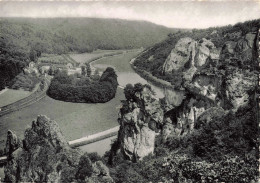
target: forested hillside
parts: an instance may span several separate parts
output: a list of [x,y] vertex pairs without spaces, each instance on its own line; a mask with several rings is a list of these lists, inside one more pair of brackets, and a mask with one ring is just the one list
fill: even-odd
[[89,52],[96,49],[114,49],[137,48],[150,46],[166,38],[167,34],[174,32],[175,30],[143,21],[130,21],[115,19],[82,18],[39,18],[35,19],[29,18],[2,18],[0,22],[1,26],[1,32],[2,36],[12,40],[13,43],[22,47],[28,51],[33,47],[37,50],[39,49],[43,52],[48,53],[66,53],[71,51],[82,52]]
[[4,88],[11,80],[15,78],[29,62],[29,53],[28,53],[20,47],[15,45],[12,41],[7,38],[3,37],[0,37],[0,90]]
[[176,30],[142,21],[130,21],[115,19],[80,18],[0,18],[0,31],[1,35],[0,46],[0,90],[6,86],[16,75],[20,73],[25,66],[31,61],[36,61],[39,56],[43,53],[52,53],[59,54],[71,52],[77,52],[81,53],[86,52],[90,52],[96,49],[124,49],[146,47],[156,43],[166,38],[168,34],[173,32]]
[[167,39],[161,42],[156,44],[145,51],[137,58],[134,64],[139,69],[147,71],[153,75],[157,77],[170,82],[178,87],[182,81],[181,70],[170,73],[165,73],[163,70],[163,66],[167,58],[178,41],[182,38],[188,37],[194,39],[195,41],[199,41],[203,38],[209,40],[214,44],[216,48],[221,49],[225,42],[230,41],[237,41],[243,36],[254,29],[256,32],[256,28],[260,26],[260,19],[249,21],[243,23],[239,23],[233,26],[230,25],[221,27],[213,27],[206,29],[192,29],[192,31],[179,31],[173,34],[169,34]]

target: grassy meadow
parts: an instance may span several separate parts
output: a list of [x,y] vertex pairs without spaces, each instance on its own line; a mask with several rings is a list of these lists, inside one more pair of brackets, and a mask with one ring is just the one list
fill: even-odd
[[8,90],[0,94],[0,107],[2,107],[9,104],[13,103],[30,95],[32,92],[21,90],[8,89]]
[[113,54],[122,52],[123,50],[122,51],[118,50],[96,50],[90,53],[76,54],[70,54],[70,57],[79,63],[82,63],[89,62],[95,59],[100,58],[109,54]]
[[40,114],[47,115],[51,119],[56,121],[59,125],[61,129],[67,140],[72,140],[92,134],[103,131],[118,125],[117,120],[117,116],[119,109],[120,104],[121,106],[120,100],[124,99],[123,90],[119,89],[118,90],[115,98],[110,101],[106,103],[94,104],[76,103],[64,102],[55,100],[49,97],[48,96],[38,102],[31,105],[18,111],[5,115],[0,118],[0,149],[4,149],[3,148],[5,144],[4,141],[6,138],[7,130],[9,129],[15,132],[18,136],[22,137],[25,129],[31,126],[32,121]]

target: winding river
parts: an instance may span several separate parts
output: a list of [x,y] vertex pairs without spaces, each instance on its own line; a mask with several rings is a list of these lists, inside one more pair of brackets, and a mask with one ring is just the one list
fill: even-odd
[[[95,68],[101,73],[108,67],[111,67],[115,69],[116,73],[117,73],[119,86],[125,87],[128,83],[133,84],[133,85],[137,83],[148,84],[151,86],[154,91],[157,98],[161,98],[165,97],[167,101],[175,105],[179,105],[183,99],[184,95],[185,94],[181,91],[177,91],[170,89],[158,87],[154,85],[150,82],[144,79],[137,74],[132,68],[130,62],[130,60],[134,58],[139,52],[138,51],[136,52],[131,52],[125,53],[121,55],[117,55],[112,57],[100,59],[91,63],[91,66]],[[81,146],[80,149],[84,151],[91,152],[96,152],[101,155],[103,155],[108,149],[109,151],[110,145],[112,140],[115,140],[116,137],[113,137],[106,139],[87,145]]]
[[[72,140],[103,131],[118,125],[117,120],[117,115],[121,100],[124,99],[123,89],[119,87],[115,98],[108,102],[103,104],[87,104],[79,103],[81,104],[58,101],[52,99],[48,96],[32,105],[4,116],[0,118],[0,147],[3,148],[7,130],[9,129],[15,132],[19,136],[23,137],[24,130],[30,126],[32,121],[40,114],[44,114],[53,119],[58,123],[67,140]],[[155,93],[157,98],[162,98],[164,97],[170,102],[177,105],[182,101],[183,95],[181,92],[158,87],[147,81],[138,75],[132,68],[129,62],[140,53],[140,50],[126,51],[123,54],[110,57],[105,57],[91,63],[92,66],[96,68],[101,72],[105,70],[108,66],[114,68],[118,76],[119,85],[124,87],[127,83],[136,84],[134,83],[150,84]],[[96,152],[100,155],[102,155],[109,150],[111,142],[117,137],[112,137],[80,147],[80,149],[85,152]],[[0,168],[0,177],[3,177],[3,168]]]

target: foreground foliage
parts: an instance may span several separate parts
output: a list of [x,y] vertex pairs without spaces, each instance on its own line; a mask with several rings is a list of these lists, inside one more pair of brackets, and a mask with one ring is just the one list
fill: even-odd
[[195,129],[193,133],[183,138],[169,138],[166,142],[162,142],[160,138],[157,139],[156,144],[155,154],[151,155],[136,163],[125,161],[121,154],[117,154],[110,169],[111,177],[117,182],[174,182],[182,183],[201,182],[242,182],[247,183],[251,181],[256,181],[258,177],[258,157],[257,150],[258,146],[257,141],[257,119],[256,121],[253,107],[241,108],[236,114],[228,114],[220,119],[216,119],[207,125],[199,129]]

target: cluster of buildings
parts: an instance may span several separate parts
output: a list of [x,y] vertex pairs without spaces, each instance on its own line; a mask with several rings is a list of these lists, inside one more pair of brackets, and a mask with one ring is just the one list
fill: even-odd
[[[45,74],[49,74],[50,70],[53,70],[50,72],[53,72],[58,69],[59,70],[66,70],[68,73],[68,75],[79,74],[81,75],[82,74],[82,70],[81,67],[86,65],[82,64],[84,63],[74,63],[76,64],[69,63],[65,64],[67,65],[57,64],[43,64],[43,65],[32,62],[30,62],[28,67],[24,68],[24,73],[27,74],[33,74],[33,73],[37,75],[37,76]],[[93,74],[95,72],[95,68],[91,66],[91,70]]]

